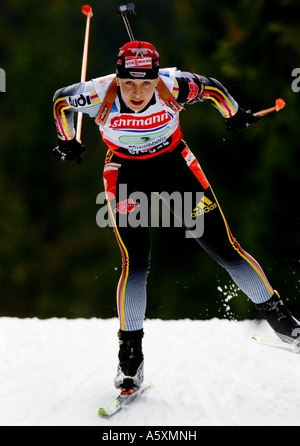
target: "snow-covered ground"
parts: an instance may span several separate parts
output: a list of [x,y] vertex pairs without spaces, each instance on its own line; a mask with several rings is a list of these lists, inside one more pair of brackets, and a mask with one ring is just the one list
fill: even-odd
[[113,384],[117,361],[118,344],[116,335],[118,327],[118,319],[51,319],[45,320],[9,318],[1,317],[0,322],[0,426],[223,426],[295,426],[300,424],[300,358],[298,354],[258,345],[250,338],[254,333],[268,334],[272,332],[265,322],[258,324],[254,321],[239,322],[215,319],[204,321],[181,320],[175,321],[146,320],[144,343],[146,381],[151,380],[153,387],[132,404],[110,419],[99,418],[97,413],[100,406],[110,403],[117,394]]

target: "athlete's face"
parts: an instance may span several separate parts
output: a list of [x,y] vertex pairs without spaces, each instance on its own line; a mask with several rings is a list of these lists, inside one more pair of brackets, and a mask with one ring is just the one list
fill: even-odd
[[132,110],[136,112],[143,110],[147,105],[150,101],[153,96],[158,80],[159,79],[125,79],[117,78],[118,83],[120,87],[122,97],[126,105]]

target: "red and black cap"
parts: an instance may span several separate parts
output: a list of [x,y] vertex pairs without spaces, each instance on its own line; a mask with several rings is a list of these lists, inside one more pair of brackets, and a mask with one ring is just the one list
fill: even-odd
[[158,77],[159,67],[159,55],[156,49],[151,43],[140,41],[132,41],[127,43],[120,48],[117,60],[116,73],[119,78],[149,79],[154,79]]

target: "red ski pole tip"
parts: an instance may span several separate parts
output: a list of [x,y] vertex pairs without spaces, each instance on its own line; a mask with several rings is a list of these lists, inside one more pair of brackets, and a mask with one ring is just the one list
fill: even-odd
[[276,111],[278,111],[285,107],[285,101],[283,99],[279,98],[275,100],[277,101],[275,103],[276,109]]
[[82,8],[82,13],[88,16],[88,17],[92,17],[93,15],[92,9],[91,6],[87,5],[83,5]]

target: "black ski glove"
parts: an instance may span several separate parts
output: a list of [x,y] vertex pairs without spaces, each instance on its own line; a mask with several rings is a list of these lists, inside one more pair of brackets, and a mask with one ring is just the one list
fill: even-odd
[[233,131],[234,133],[238,133],[238,132],[247,128],[252,124],[257,122],[260,118],[259,116],[254,116],[251,112],[250,110],[246,111],[240,107],[239,106],[238,110],[235,115],[229,118],[225,119],[226,129],[228,131]]
[[52,150],[53,155],[59,157],[61,160],[66,161],[77,161],[78,165],[79,164],[83,161],[83,157],[80,155],[86,151],[86,147],[80,143],[74,138],[75,139],[65,141],[61,140],[59,140],[58,144],[59,145]]

